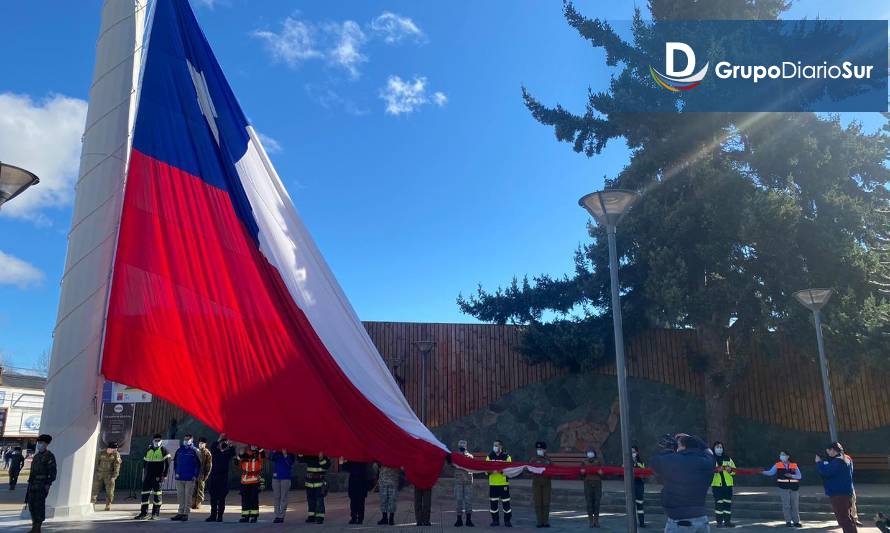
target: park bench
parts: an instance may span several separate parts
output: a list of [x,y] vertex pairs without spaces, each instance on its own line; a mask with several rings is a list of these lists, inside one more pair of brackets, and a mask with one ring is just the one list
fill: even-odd
[[883,454],[858,454],[851,456],[854,463],[854,469],[857,471],[886,471],[890,470],[890,456]]

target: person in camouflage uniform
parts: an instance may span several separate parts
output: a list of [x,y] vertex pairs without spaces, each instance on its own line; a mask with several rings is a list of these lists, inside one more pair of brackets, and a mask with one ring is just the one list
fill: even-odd
[[382,519],[378,523],[378,525],[395,525],[395,518],[396,506],[398,495],[401,472],[401,468],[380,465],[378,483],[382,515]]
[[25,500],[32,520],[32,528],[29,533],[40,533],[42,524],[45,519],[45,501],[51,486],[57,475],[56,459],[52,453],[48,450],[48,446],[52,439],[50,435],[43,434],[37,438],[36,453],[32,460],[31,468]]
[[201,463],[201,469],[195,483],[191,508],[194,509],[199,509],[204,500],[206,483],[210,475],[212,468],[212,455],[207,446],[207,439],[200,436],[197,449]]
[[106,494],[106,501],[105,510],[109,511],[114,498],[116,480],[119,476],[122,462],[121,456],[118,450],[119,446],[116,442],[109,442],[105,450],[98,452],[95,467],[94,477],[92,489],[92,503],[96,505],[101,488],[104,486]]
[[[456,502],[456,509],[457,519],[454,525],[456,527],[462,527],[464,524],[463,516],[465,515],[466,519],[465,525],[469,527],[474,527],[472,519],[473,473],[456,467],[454,469],[454,495]],[[472,454],[467,450],[467,440],[460,440],[458,443],[458,451],[466,457],[470,459],[474,458]]]

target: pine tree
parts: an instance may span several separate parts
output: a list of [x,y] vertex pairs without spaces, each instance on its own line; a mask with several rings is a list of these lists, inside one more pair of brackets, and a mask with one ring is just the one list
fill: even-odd
[[[607,186],[641,191],[644,197],[622,222],[618,236],[623,313],[627,337],[653,326],[697,330],[698,345],[688,347],[689,359],[704,376],[706,421],[711,439],[729,440],[730,391],[747,369],[753,349],[774,342],[778,335],[816,351],[810,314],[791,297],[794,291],[809,287],[833,287],[837,293],[824,311],[824,331],[834,374],[863,362],[886,361],[890,311],[888,254],[888,201],[890,126],[877,133],[866,133],[857,122],[844,127],[839,117],[800,113],[683,113],[682,97],[666,91],[653,91],[649,73],[632,66],[660,22],[676,19],[776,19],[788,6],[783,0],[650,0],[651,23],[643,20],[639,10],[634,14],[634,43],[626,42],[603,20],[586,18],[570,3],[564,3],[565,20],[595,47],[605,49],[607,64],[617,69],[606,92],[589,92],[586,111],[578,115],[560,106],[547,107],[523,87],[523,100],[536,121],[554,128],[557,140],[571,144],[574,151],[593,158],[611,141],[625,141],[631,150],[630,160],[618,175],[605,181]],[[524,350],[532,360],[548,360],[577,370],[612,361],[608,253],[604,228],[590,226],[591,242],[575,251],[575,272],[569,276],[539,275],[491,292],[479,287],[473,296],[457,298],[462,311],[486,322],[525,324]],[[659,113],[623,113],[617,102],[644,98]]]

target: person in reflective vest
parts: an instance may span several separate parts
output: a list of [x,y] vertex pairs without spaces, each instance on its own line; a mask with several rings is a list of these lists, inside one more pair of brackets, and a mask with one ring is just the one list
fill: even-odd
[[251,445],[236,459],[241,469],[240,481],[241,485],[241,518],[238,522],[245,523],[256,523],[259,515],[259,496],[262,480],[261,472],[265,455],[264,451],[255,446]]
[[[640,527],[646,527],[645,518],[645,478],[640,476],[635,476],[633,486],[637,518]],[[640,469],[647,468],[637,446],[632,446],[631,451],[633,469]]]
[[[504,519],[504,523],[506,527],[512,527],[511,520],[512,515],[509,482],[506,476],[503,472],[495,471],[488,474],[489,482],[489,488],[490,510],[492,521],[490,526],[495,527],[499,525],[499,505],[503,509]],[[512,457],[505,451],[502,440],[496,440],[493,444],[492,451],[486,457],[486,461],[495,461],[512,462]]]
[[731,520],[731,506],[733,495],[733,489],[736,466],[734,462],[729,455],[725,453],[725,447],[722,442],[718,441],[713,444],[712,449],[714,453],[715,461],[715,471],[712,483],[712,491],[715,502],[715,512],[717,527],[727,527],[731,528],[735,527]]
[[779,456],[779,461],[774,464],[772,468],[762,471],[763,475],[776,477],[776,483],[782,504],[783,514],[787,527],[801,527],[799,509],[799,486],[802,476],[797,464],[792,461],[790,455],[784,451],[780,451]]
[[299,456],[299,462],[306,464],[306,472],[305,485],[307,496],[308,515],[306,521],[308,523],[323,524],[325,516],[325,500],[326,486],[325,475],[331,465],[330,459],[323,454],[323,452],[319,452],[317,456]]
[[[165,447],[161,445],[161,434],[154,434],[152,443],[143,458],[143,474],[140,512],[134,518],[138,520],[149,519],[155,520],[159,517],[162,501],[162,493],[161,486],[167,477],[169,472],[171,456]],[[150,499],[152,504],[152,514],[148,516],[148,509]]]

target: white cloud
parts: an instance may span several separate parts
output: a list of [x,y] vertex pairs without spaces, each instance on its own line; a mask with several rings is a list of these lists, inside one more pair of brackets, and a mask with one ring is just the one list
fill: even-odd
[[41,182],[3,206],[1,213],[6,216],[28,219],[39,222],[47,219],[39,212],[43,209],[67,205],[71,202],[78,171],[82,135],[86,117],[87,105],[85,101],[56,94],[42,101],[35,101],[29,96],[2,92],[0,96],[0,160],[32,171],[40,178]]
[[366,115],[369,111],[355,102],[351,99],[343,96],[328,85],[322,84],[310,84],[304,85],[307,95],[319,103],[325,109],[342,111],[355,116],[359,116]]
[[395,14],[391,12],[383,12],[370,23],[371,30],[381,36],[386,43],[391,44],[395,44],[407,39],[411,39],[417,42],[423,42],[426,38],[424,33],[415,23],[412,19]]
[[[406,81],[396,75],[392,75],[388,79],[385,87],[380,90],[380,97],[386,102],[385,109],[386,113],[392,115],[409,114],[414,112],[424,105],[431,103],[427,93],[427,78],[415,76],[413,81]],[[441,107],[447,102],[447,96],[441,92],[435,92],[432,97],[435,104]]]
[[14,285],[23,288],[40,283],[44,278],[44,274],[38,269],[29,263],[0,251],[0,285]]
[[282,61],[291,66],[295,66],[304,61],[310,59],[323,57],[323,53],[316,48],[315,37],[316,31],[313,26],[302,21],[288,16],[282,23],[282,29],[280,33],[258,30],[253,32],[254,36],[265,41],[268,49],[276,61]]
[[356,22],[348,20],[340,24],[333,23],[326,25],[327,32],[336,37],[335,44],[328,50],[327,57],[330,62],[347,70],[353,78],[357,78],[359,74],[358,66],[362,63],[367,61],[367,57],[361,52],[361,48],[367,39],[364,33]]
[[217,0],[195,0],[195,2],[199,5],[212,9],[216,6]]
[[280,153],[283,149],[283,148],[279,141],[261,132],[257,132],[260,141],[265,149],[267,153]]

